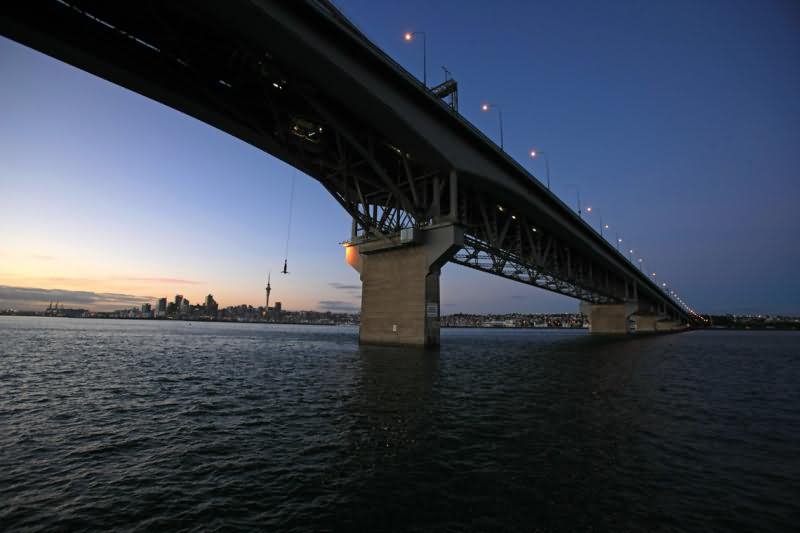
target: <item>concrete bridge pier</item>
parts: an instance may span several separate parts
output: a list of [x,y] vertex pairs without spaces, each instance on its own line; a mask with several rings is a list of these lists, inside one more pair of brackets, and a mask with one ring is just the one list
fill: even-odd
[[657,331],[659,322],[665,318],[664,316],[651,314],[638,314],[633,317],[635,328],[636,333],[644,333],[655,332]]
[[365,344],[437,347],[440,341],[440,297],[439,284],[440,268],[464,245],[463,228],[450,222],[422,229],[411,228],[403,231],[400,236],[359,242],[346,246],[346,261],[360,273],[362,286],[361,322],[358,342]]
[[685,329],[684,324],[680,321],[663,314],[659,315],[645,314],[634,316],[635,328],[636,333],[671,332]]
[[[635,300],[617,304],[594,304],[587,302],[581,302],[580,311],[588,316],[590,334],[626,334],[632,331],[638,333],[651,333],[683,330],[687,327],[679,320],[670,317],[664,313],[660,313],[654,307]],[[633,329],[629,328],[632,320]]]
[[656,331],[663,332],[672,332],[676,331],[685,330],[687,326],[678,320],[668,320],[663,320],[656,323]]
[[638,304],[634,301],[615,304],[594,304],[587,302],[581,302],[580,307],[580,311],[588,317],[589,323],[589,332],[593,334],[627,334],[629,331],[629,319],[638,309]]

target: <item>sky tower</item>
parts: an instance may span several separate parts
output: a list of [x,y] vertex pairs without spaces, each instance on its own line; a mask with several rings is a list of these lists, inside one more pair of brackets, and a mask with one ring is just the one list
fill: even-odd
[[268,281],[265,289],[266,291],[266,301],[264,311],[264,317],[268,316],[269,306],[269,301],[271,289],[270,283],[270,279],[271,273],[268,273]]

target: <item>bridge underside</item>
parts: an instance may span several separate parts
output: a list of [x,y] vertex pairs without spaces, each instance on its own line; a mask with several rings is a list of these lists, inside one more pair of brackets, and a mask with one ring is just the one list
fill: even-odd
[[[658,288],[534,179],[447,106],[376,49],[330,5],[322,1],[232,0],[223,4],[118,0],[112,3],[98,0],[10,0],[0,7],[0,32],[22,43],[179,110],[227,132],[279,158],[315,178],[352,217],[351,243],[359,250],[373,249],[363,265],[385,264],[397,277],[413,271],[417,285],[404,292],[419,294],[428,314],[437,303],[435,321],[425,315],[410,344],[438,344],[438,269],[448,261],[600,305],[622,304],[631,299],[668,307],[678,319],[687,319]],[[390,320],[393,287],[365,265],[362,340],[383,342],[370,336],[368,323],[398,325]],[[428,245],[416,242],[392,249],[404,230],[414,229],[418,235],[432,235],[442,224],[458,228],[459,239],[438,258],[411,249]],[[427,256],[424,262],[401,270],[380,258],[416,254]],[[419,321],[417,301],[411,313]]]

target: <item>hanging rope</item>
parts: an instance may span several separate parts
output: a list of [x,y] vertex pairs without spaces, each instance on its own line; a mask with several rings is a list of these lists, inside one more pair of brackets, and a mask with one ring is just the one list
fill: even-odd
[[291,231],[292,217],[294,197],[295,183],[296,173],[296,169],[293,169],[290,192],[289,211],[287,233],[285,251],[285,256],[284,265],[282,273],[287,274],[289,273],[287,269],[288,261],[288,256]]

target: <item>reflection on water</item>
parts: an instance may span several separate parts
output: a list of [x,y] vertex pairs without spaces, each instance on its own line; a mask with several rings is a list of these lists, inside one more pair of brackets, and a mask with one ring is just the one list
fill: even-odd
[[314,327],[52,319],[2,318],[0,324],[0,524],[9,529],[218,528],[300,531],[365,531],[788,530],[797,520],[800,471],[795,450],[800,437],[800,364],[796,333],[701,332],[631,339],[598,339],[573,331],[444,330],[441,352],[357,346],[355,329]]

